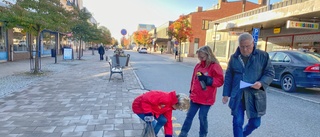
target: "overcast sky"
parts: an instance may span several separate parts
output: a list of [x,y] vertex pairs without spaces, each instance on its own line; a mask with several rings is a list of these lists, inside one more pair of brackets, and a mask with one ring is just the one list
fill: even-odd
[[[99,24],[99,25],[107,27],[111,32],[112,37],[114,37],[119,40],[122,36],[121,33],[121,29],[126,29],[130,35],[137,30],[138,24],[152,24],[157,27],[169,21],[173,21],[179,18],[180,15],[184,14],[188,14],[195,11],[198,6],[203,7],[203,10],[208,9],[214,5],[219,1],[217,0],[83,0],[83,6],[87,8],[93,15],[93,16]],[[270,3],[278,2],[282,0],[270,0]],[[247,0],[252,2],[257,3],[258,0]],[[234,0],[228,0],[231,1],[236,1]]]

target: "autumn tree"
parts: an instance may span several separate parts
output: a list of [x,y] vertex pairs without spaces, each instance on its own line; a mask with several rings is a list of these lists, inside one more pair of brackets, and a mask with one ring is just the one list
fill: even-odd
[[168,35],[176,39],[179,43],[179,49],[178,60],[180,63],[181,59],[181,42],[187,42],[187,39],[190,43],[192,41],[192,37],[193,37],[191,25],[188,19],[188,16],[182,15],[181,15],[178,20],[177,20],[170,25],[168,29]]
[[[39,65],[40,65],[38,56],[39,52],[40,39],[40,35],[43,30],[47,30],[59,32],[63,32],[70,27],[67,25],[70,24],[68,19],[72,16],[71,12],[67,11],[60,2],[60,0],[16,0],[15,4],[10,3],[7,7],[0,7],[0,20],[5,21],[7,28],[11,28],[19,26],[26,32],[30,33],[37,37],[36,40],[36,53],[33,73],[39,73]],[[30,49],[30,44],[29,47]]]
[[151,40],[152,35],[150,34],[149,33],[147,30],[140,30],[133,33],[133,38],[136,44],[137,43],[139,45],[144,45],[144,47],[152,42],[152,38]]

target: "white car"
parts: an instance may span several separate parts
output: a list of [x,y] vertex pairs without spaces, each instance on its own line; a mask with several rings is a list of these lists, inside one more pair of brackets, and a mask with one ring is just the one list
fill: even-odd
[[139,53],[147,53],[147,48],[141,48],[139,51]]

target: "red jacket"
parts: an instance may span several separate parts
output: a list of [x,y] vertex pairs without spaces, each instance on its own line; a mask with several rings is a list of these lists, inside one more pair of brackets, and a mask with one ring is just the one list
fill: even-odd
[[172,106],[178,102],[175,91],[168,92],[153,90],[150,91],[145,93],[141,95],[136,98],[135,99],[132,104],[132,109],[134,113],[139,114],[151,113],[157,118],[162,114],[166,117],[167,121],[167,122],[164,126],[165,134],[167,135],[171,135],[173,134],[172,121],[172,110],[175,110]]
[[[216,99],[216,96],[217,88],[223,85],[224,81],[223,71],[221,66],[219,65],[221,64],[213,63],[208,66],[210,67],[205,67],[205,66],[204,62],[200,62],[195,66],[194,71],[192,76],[191,85],[190,90],[191,88],[190,99],[195,103],[206,105],[213,105]],[[207,86],[207,88],[206,90],[202,90],[201,85],[198,79],[197,73],[198,71],[202,72],[204,75],[209,76],[213,78],[213,82],[211,86]]]

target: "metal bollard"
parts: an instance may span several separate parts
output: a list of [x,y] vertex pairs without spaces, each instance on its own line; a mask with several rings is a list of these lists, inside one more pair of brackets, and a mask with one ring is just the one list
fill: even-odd
[[128,66],[129,61],[130,57],[130,54],[127,54],[127,57],[126,66]]

